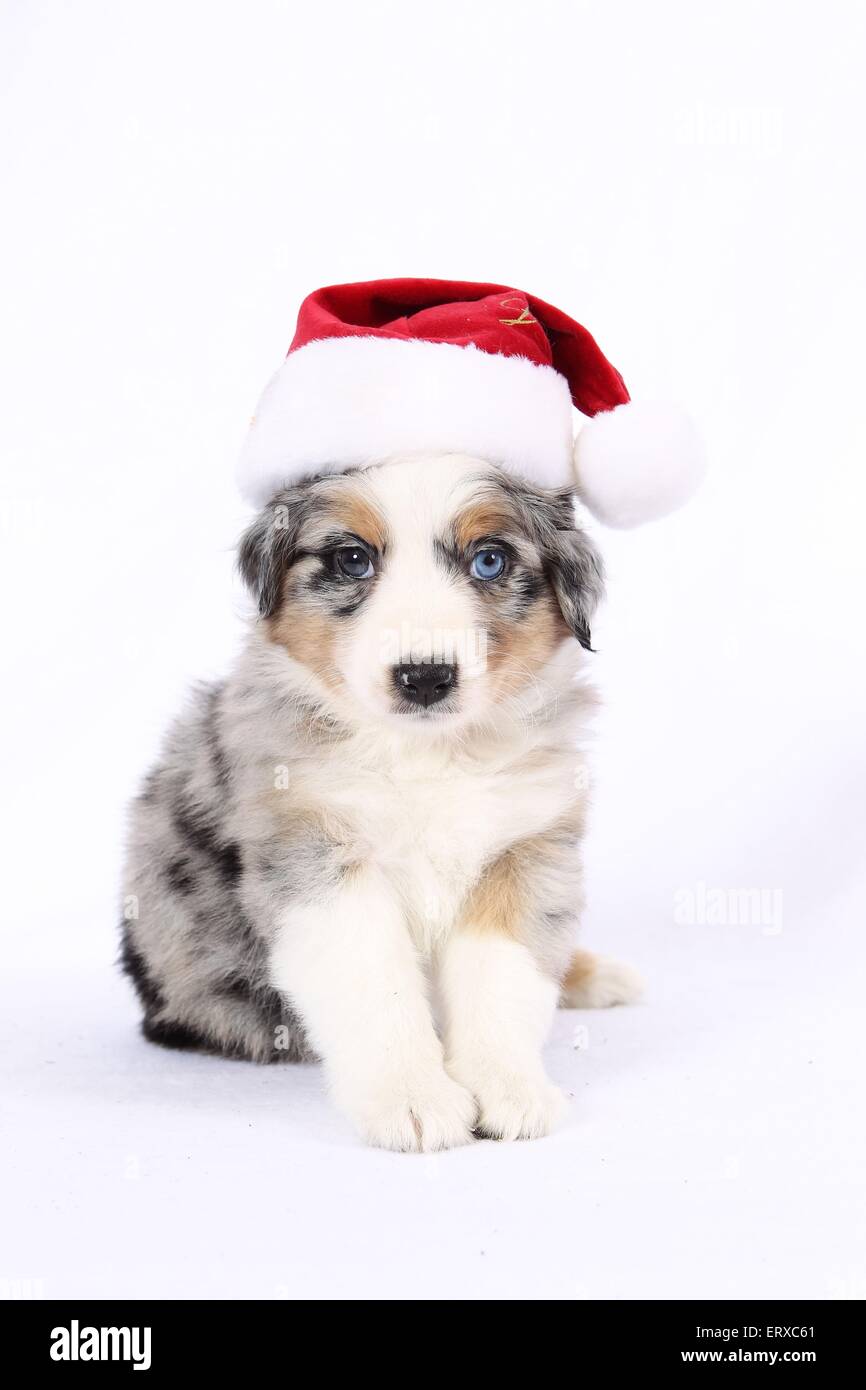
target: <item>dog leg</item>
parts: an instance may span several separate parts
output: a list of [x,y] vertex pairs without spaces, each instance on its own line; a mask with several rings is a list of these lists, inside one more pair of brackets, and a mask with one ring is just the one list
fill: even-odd
[[630,966],[580,948],[573,954],[560,991],[560,1006],[570,1008],[596,1008],[635,1002],[643,994],[643,983],[638,973]]
[[431,1151],[469,1142],[476,1109],[472,1096],[446,1072],[426,992],[426,982],[397,900],[383,876],[366,869],[349,876],[337,895],[324,903],[285,910],[271,955],[271,981],[294,1003],[323,1062],[335,1099],[369,1143],[404,1151]]
[[540,1053],[556,1007],[557,985],[539,969],[529,949],[520,942],[493,932],[468,930],[457,930],[445,945],[440,965],[440,982],[445,1022],[446,1064],[451,1075],[477,1098],[480,1113],[479,1129],[492,1137],[505,1139],[534,1138],[548,1133],[564,1110],[565,1099],[545,1074]]

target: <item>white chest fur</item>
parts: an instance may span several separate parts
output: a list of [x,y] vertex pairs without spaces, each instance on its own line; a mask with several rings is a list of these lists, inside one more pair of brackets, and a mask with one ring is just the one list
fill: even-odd
[[363,855],[385,873],[402,900],[418,946],[428,951],[442,939],[478,877],[508,846],[545,830],[559,819],[582,794],[579,756],[573,746],[556,747],[529,740],[507,751],[482,756],[420,748],[382,751],[372,767],[367,756],[343,756],[337,779],[332,772],[320,789],[323,805],[349,825]]

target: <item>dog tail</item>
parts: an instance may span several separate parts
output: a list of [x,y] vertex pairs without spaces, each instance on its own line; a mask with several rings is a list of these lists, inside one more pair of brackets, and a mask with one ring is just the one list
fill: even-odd
[[633,967],[579,948],[573,955],[561,986],[560,1007],[573,1008],[596,1008],[632,1003],[639,999],[644,991],[643,980]]

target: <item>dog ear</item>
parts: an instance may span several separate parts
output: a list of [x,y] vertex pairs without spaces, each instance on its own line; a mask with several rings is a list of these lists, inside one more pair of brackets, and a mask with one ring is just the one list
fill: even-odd
[[299,488],[283,490],[259,513],[242,536],[238,552],[238,569],[256,601],[261,617],[270,617],[275,610],[281,596],[283,578],[295,558],[301,524],[305,512],[303,494]]
[[504,485],[518,506],[522,523],[538,547],[546,576],[556,597],[564,620],[572,634],[586,650],[591,650],[590,622],[603,593],[604,583],[603,562],[593,543],[577,524],[574,494],[569,490],[541,489],[508,480]]
[[590,624],[596,608],[603,594],[604,584],[603,564],[600,555],[586,534],[576,526],[573,511],[573,501],[569,493],[568,498],[571,525],[567,528],[557,528],[548,538],[542,549],[545,570],[556,597],[565,622],[582,647],[588,651],[592,651]]

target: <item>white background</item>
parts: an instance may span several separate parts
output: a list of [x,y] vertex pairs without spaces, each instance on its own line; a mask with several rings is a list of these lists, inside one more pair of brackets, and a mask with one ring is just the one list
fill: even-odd
[[[845,3],[466,3],[7,3],[3,10],[0,496],[3,578],[3,1112],[0,1292],[72,1296],[591,1297],[866,1296],[863,1190],[864,784],[864,194],[862,176],[864,9]],[[232,546],[245,518],[231,476],[248,415],[291,339],[299,299],[318,284],[405,274],[501,281],[536,292],[587,324],[638,395],[687,402],[707,438],[713,471],[700,498],[678,516],[637,533],[602,535],[610,572],[609,603],[594,632],[606,711],[599,725],[585,943],[639,964],[650,986],[640,1008],[558,1017],[548,1063],[575,1103],[565,1128],[539,1144],[484,1145],[434,1158],[409,1158],[364,1150],[324,1099],[316,1069],[261,1068],[159,1051],[140,1040],[131,992],[113,970],[124,806],[190,680],[223,672],[239,639],[244,602],[232,573]],[[774,893],[772,919],[739,925],[676,922],[677,893]]]

